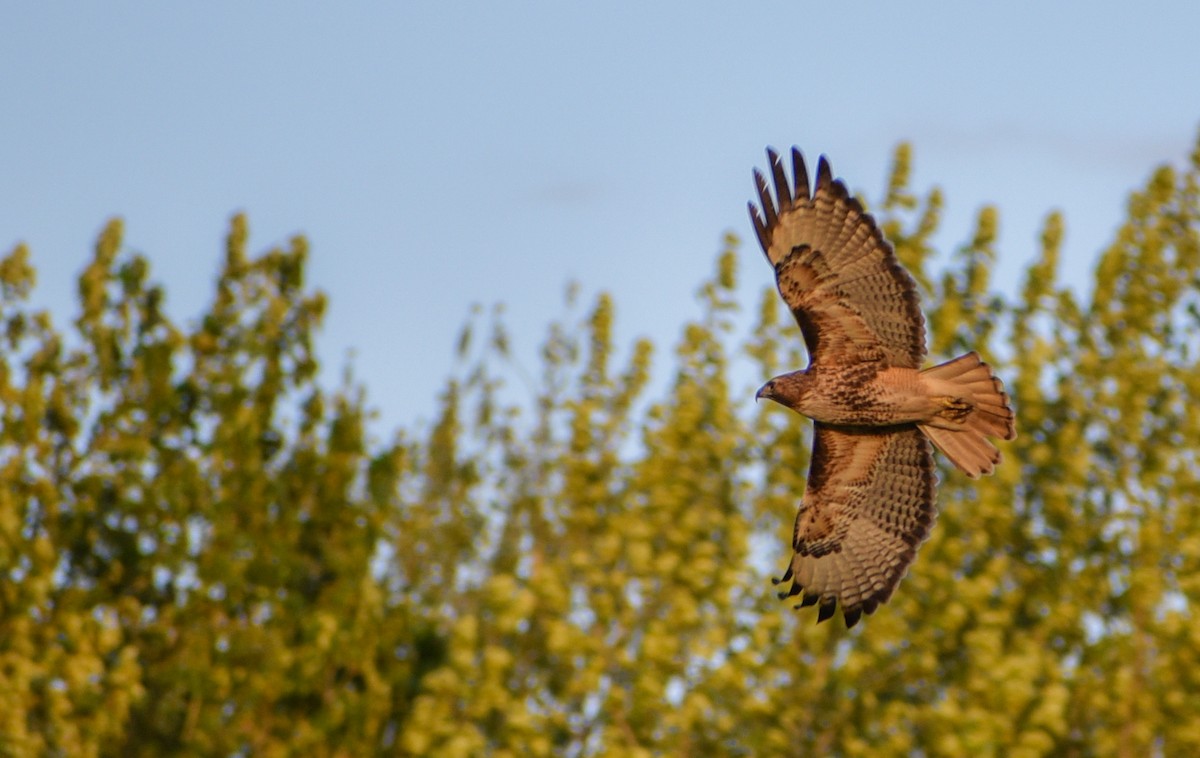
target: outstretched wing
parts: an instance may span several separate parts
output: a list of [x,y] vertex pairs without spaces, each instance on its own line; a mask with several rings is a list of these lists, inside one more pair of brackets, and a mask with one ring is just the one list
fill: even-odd
[[840,602],[847,627],[852,627],[864,613],[869,614],[888,600],[909,567],[936,518],[934,462],[925,436],[915,426],[879,427],[837,427],[816,422],[808,483],[795,521],[792,561],[780,582],[793,582],[780,598],[804,594],[796,608],[818,604],[818,623],[831,617]]
[[840,180],[833,180],[828,162],[822,155],[818,163],[815,192],[810,197],[807,170],[802,154],[795,148],[791,150],[795,188],[790,187],[778,154],[768,148],[777,199],[773,200],[765,178],[756,170],[754,174],[762,206],[762,216],[751,202],[750,213],[760,244],[776,271],[779,291],[801,327],[812,363],[840,364],[882,360],[893,366],[920,368],[926,354],[925,325],[914,280],[897,259],[892,248],[874,222]]

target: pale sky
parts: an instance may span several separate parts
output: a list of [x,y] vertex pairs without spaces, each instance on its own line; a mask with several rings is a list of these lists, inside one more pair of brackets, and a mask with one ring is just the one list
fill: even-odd
[[107,218],[124,217],[127,247],[147,255],[177,320],[193,321],[211,297],[230,215],[247,211],[256,253],[303,233],[313,245],[309,282],[331,295],[331,309],[319,344],[326,386],[335,386],[349,356],[380,417],[375,435],[433,417],[436,395],[454,369],[454,339],[472,303],[505,302],[516,347],[532,363],[546,323],[561,314],[564,286],[577,279],[588,302],[600,289],[614,292],[621,345],[644,333],[660,343],[656,371],[664,375],[682,323],[698,313],[694,290],[711,271],[724,231],[744,238],[741,279],[755,290],[771,281],[746,218],[751,168],[764,164],[763,147],[799,145],[813,159],[823,152],[850,187],[878,200],[894,146],[904,139],[915,146],[915,187],[941,186],[949,202],[940,241],[948,250],[966,239],[979,206],[994,202],[1002,212],[998,285],[1010,293],[1035,253],[1039,224],[1052,207],[1066,214],[1065,271],[1081,282],[1121,216],[1128,193],[1160,162],[1183,164],[1200,129],[1200,5],[1192,3],[589,3],[193,3],[114,2],[86,4],[7,4],[0,12],[0,251],[27,241],[40,275],[34,302],[51,308],[61,329],[75,316],[75,280]]

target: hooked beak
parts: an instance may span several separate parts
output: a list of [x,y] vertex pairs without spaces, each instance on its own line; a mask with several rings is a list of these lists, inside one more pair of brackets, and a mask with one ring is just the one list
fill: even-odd
[[769,399],[773,399],[773,382],[766,382],[757,392],[755,397],[756,401],[764,398]]

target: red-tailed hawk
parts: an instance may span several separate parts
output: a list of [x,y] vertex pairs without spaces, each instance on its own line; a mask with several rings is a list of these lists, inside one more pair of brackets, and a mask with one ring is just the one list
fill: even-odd
[[780,582],[792,581],[780,598],[804,594],[796,608],[818,604],[818,623],[831,617],[840,602],[847,628],[888,600],[909,567],[936,518],[935,469],[927,439],[971,478],[992,472],[1001,455],[988,438],[1014,439],[1015,419],[1002,384],[974,352],[925,370],[925,324],[914,282],[875,223],[840,181],[834,181],[826,158],[819,159],[815,188],[810,197],[807,169],[800,151],[792,148],[794,191],[790,186],[778,154],[768,149],[776,193],[774,201],[763,175],[754,171],[763,213],[750,203],[750,214],[761,246],[775,269],[779,292],[799,323],[809,354],[809,368],[779,376],[764,384],[757,396],[775,401],[814,420],[814,441],[806,490],[795,521],[792,560]]

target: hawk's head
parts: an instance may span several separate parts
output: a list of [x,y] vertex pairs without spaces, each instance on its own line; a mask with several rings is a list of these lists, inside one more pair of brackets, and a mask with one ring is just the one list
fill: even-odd
[[762,386],[756,394],[756,399],[769,399],[798,412],[803,413],[804,402],[808,393],[808,377],[805,371],[797,371],[775,377]]

